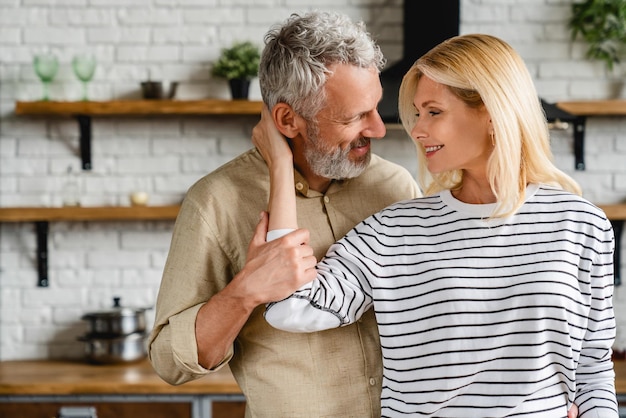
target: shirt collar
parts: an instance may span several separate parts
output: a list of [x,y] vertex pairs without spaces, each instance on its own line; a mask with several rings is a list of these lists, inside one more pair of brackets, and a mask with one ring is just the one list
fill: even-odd
[[308,183],[302,174],[296,169],[294,169],[294,186],[296,193],[301,195],[305,197],[317,197],[329,194],[334,193],[342,189],[349,181],[349,179],[343,180],[332,180],[330,185],[326,193],[321,193],[310,189]]

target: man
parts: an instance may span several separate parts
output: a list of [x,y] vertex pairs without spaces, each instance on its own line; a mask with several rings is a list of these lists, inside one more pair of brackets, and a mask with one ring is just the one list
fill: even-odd
[[[281,266],[278,245],[269,242],[247,261],[247,247],[269,198],[268,168],[258,151],[251,149],[198,181],[186,194],[177,220],[157,302],[155,324],[149,343],[149,357],[157,373],[171,384],[180,384],[214,371],[228,363],[246,398],[246,417],[379,417],[382,369],[379,341],[374,315],[370,312],[357,324],[335,330],[306,334],[284,333],[269,326],[263,317],[265,303],[285,298],[296,290],[287,266]],[[315,12],[300,16],[292,15],[284,24],[269,31],[261,60],[259,79],[264,102],[292,148],[295,168],[294,189],[300,226],[311,231],[308,243],[319,260],[330,245],[363,219],[394,202],[420,195],[416,184],[407,170],[371,154],[370,139],[384,137],[386,129],[376,109],[383,95],[379,75],[385,60],[362,24],[355,24],[342,15]]]

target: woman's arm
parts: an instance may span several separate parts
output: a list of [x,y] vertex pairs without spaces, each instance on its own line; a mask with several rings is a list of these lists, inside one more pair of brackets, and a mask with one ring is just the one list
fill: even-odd
[[252,141],[264,158],[268,166],[270,177],[270,197],[268,207],[270,215],[268,230],[268,240],[274,239],[298,228],[297,222],[296,199],[293,184],[294,173],[292,152],[287,142],[276,127],[267,107],[263,106],[260,123],[255,126],[252,133]]
[[[275,126],[274,121],[268,110],[264,107],[261,120],[255,127],[252,134],[253,142],[267,163],[270,175],[270,198],[268,209],[270,214],[267,240],[277,239],[297,228],[297,221],[296,198],[293,180],[294,174],[292,153],[287,142]],[[268,304],[265,316],[267,321],[276,328],[287,331],[296,332],[310,332],[339,327],[345,323],[337,314],[330,311],[313,302],[312,299],[314,292],[317,297],[329,288],[322,286],[322,292],[312,290],[320,288],[320,277],[304,285],[288,298],[278,302]],[[316,268],[311,264],[312,280],[315,276]]]
[[579,408],[581,417],[618,417],[614,381],[614,370],[611,358],[616,326],[612,301],[613,293],[613,261],[614,241],[609,221],[605,220],[604,234],[598,236],[598,240],[601,244],[597,247],[596,255],[591,268],[591,303],[589,314],[587,331],[584,337],[576,374],[576,396],[574,402]]

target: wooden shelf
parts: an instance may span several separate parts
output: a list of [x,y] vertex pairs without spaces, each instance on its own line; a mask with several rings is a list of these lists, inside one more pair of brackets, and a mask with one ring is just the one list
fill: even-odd
[[609,205],[598,205],[605,213],[610,220],[615,220],[615,221],[619,220],[623,221],[626,220],[626,204],[613,204]]
[[15,114],[26,116],[66,116],[75,117],[79,125],[79,143],[83,170],[91,170],[92,166],[91,159],[91,118],[95,116],[137,116],[214,115],[260,115],[263,105],[263,101],[209,99],[205,100],[184,101],[174,100],[130,100],[66,102],[62,101],[33,101],[29,102],[17,101],[15,107]]
[[[0,222],[38,222],[43,221],[47,222],[60,221],[121,221],[126,220],[130,221],[147,220],[175,220],[181,205],[169,205],[167,206],[111,206],[89,207],[8,207],[0,208]],[[610,220],[626,220],[626,204],[607,204],[599,206],[606,214]]]
[[557,102],[556,106],[567,112],[577,116],[626,116],[626,100],[597,100],[595,101],[575,101]]
[[171,205],[169,206],[155,206],[83,207],[10,207],[0,208],[0,222],[34,222],[35,226],[37,242],[37,253],[38,287],[45,287],[49,286],[48,271],[48,242],[49,222],[58,221],[135,221],[158,220],[175,220],[181,205]]
[[[37,239],[38,287],[48,287],[48,251],[47,244],[48,238],[49,222],[60,221],[76,222],[81,221],[131,221],[154,220],[175,220],[180,209],[180,205],[171,205],[167,206],[121,206],[115,207],[111,206],[93,207],[10,207],[0,208],[0,222],[35,222]],[[615,232],[616,244],[615,260],[616,265],[620,265],[621,238],[624,220],[626,220],[626,204],[598,205],[611,221]],[[619,281],[619,273],[615,276]]]
[[74,102],[50,101],[16,102],[15,111],[17,115],[71,116],[78,115],[101,116],[163,115],[259,115],[262,111],[262,101],[236,100],[216,100],[198,100],[190,101],[168,100],[127,100],[105,101],[82,101]]
[[626,100],[587,100],[585,101],[566,101],[554,103],[557,108],[574,116],[574,141],[575,165],[577,170],[585,170],[584,155],[584,146],[586,118],[590,116],[626,116]]
[[62,221],[110,221],[133,220],[174,220],[176,217],[180,208],[179,204],[169,206],[127,206],[111,207],[107,206],[101,207],[11,207],[0,208],[0,222],[39,222]]

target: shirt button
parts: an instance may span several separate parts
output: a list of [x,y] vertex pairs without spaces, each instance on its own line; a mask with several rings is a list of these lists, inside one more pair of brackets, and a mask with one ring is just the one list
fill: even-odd
[[329,203],[330,200],[328,196],[324,196],[324,201],[325,203]]
[[296,182],[296,189],[298,190],[302,190],[304,187],[302,183],[298,182],[297,184]]
[[369,384],[372,386],[374,386],[376,383],[376,379],[374,378],[370,378],[369,380]]

